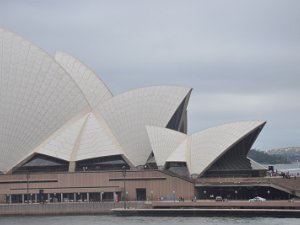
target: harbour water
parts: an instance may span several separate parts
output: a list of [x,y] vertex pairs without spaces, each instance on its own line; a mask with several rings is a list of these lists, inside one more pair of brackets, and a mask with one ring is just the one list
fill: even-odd
[[148,225],[216,225],[230,225],[234,224],[236,225],[240,224],[255,225],[299,225],[300,223],[300,219],[294,218],[281,218],[259,217],[251,217],[247,218],[243,217],[128,217],[106,216],[72,216],[32,217],[26,216],[28,217],[0,217],[0,224],[3,225],[52,225],[96,225],[141,225],[139,224]]
[[274,165],[274,169],[278,170],[278,171],[287,173],[287,172],[291,175],[296,176],[300,176],[300,162],[296,162],[298,163],[286,164],[276,164]]

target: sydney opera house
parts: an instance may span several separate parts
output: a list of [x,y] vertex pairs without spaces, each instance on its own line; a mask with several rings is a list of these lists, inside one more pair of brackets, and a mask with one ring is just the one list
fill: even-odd
[[0,29],[0,156],[0,202],[17,202],[36,201],[40,198],[49,201],[107,201],[125,197],[129,200],[145,200],[149,198],[170,198],[175,196],[206,198],[221,194],[225,197],[248,198],[252,192],[265,192],[272,188],[272,193],[281,192],[285,195],[284,190],[278,190],[275,186],[261,185],[253,181],[251,191],[244,190],[242,185],[230,183],[220,191],[220,183],[213,183],[217,180],[237,178],[238,179],[259,180],[266,175],[266,168],[247,157],[248,152],[266,123],[265,121],[247,121],[225,124],[209,128],[193,134],[187,134],[188,123],[187,108],[192,89],[187,87],[169,86],[157,86],[135,89],[115,96],[98,76],[82,62],[63,52],[59,52],[53,57],[24,39],[8,31]]

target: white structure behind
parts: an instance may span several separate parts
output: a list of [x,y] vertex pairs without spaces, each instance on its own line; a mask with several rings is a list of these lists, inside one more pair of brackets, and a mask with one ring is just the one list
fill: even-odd
[[[265,124],[265,121],[245,121],[243,122],[237,122],[213,127],[194,134],[190,136],[186,136],[181,133],[164,128],[152,127],[147,128],[148,133],[156,160],[159,164],[157,165],[163,165],[167,162],[185,162],[191,175],[194,174],[202,174],[235,144],[241,140],[246,136]],[[174,139],[177,135],[177,139],[173,145],[169,142]]]
[[75,161],[94,158],[106,156],[119,155],[124,155],[123,151],[118,143],[114,141],[114,137],[112,137],[108,128],[105,123],[101,123],[93,113],[90,113],[84,126],[79,140],[77,152],[70,160]]
[[66,70],[75,81],[78,85],[86,97],[92,108],[95,109],[101,108],[101,103],[106,100],[112,97],[112,93],[100,78],[94,72],[81,62],[68,54],[63,52],[57,52],[55,56],[55,60]]
[[0,171],[6,171],[27,155],[58,129],[75,116],[79,114],[83,115],[91,109],[82,92],[74,81],[64,69],[50,56],[37,47],[20,37],[7,31],[0,29],[0,124],[0,148],[1,152],[0,163]]
[[[69,171],[75,171],[77,161],[109,156],[121,155],[130,167],[145,165],[149,157],[153,151],[158,168],[163,168],[167,162],[185,162],[191,175],[202,174],[234,145],[265,124],[264,121],[239,122],[213,127],[189,136],[183,133],[168,129],[166,127],[186,132],[187,124],[186,109],[192,89],[184,87],[166,86],[156,86],[136,89],[114,96],[100,78],[90,69],[78,60],[63,52],[59,52],[55,55],[55,59],[27,41],[10,32],[0,29],[0,172],[5,173],[21,166],[35,154],[41,154],[65,160],[63,171],[69,165]],[[112,157],[120,161],[120,157]],[[39,165],[35,167],[44,167]]]
[[38,153],[51,156],[54,157],[68,161],[71,159],[71,156],[74,150],[74,146],[76,145],[76,142],[79,137],[80,132],[85,123],[87,119],[88,115],[84,115],[84,116],[73,122],[69,124],[69,123],[49,137],[45,142],[32,152],[31,153],[31,154]]
[[164,167],[166,161],[169,156],[183,141],[188,136],[185,134],[180,132],[165,128],[151,126],[147,126],[147,131],[149,138],[152,150],[153,150],[157,165],[157,166],[162,167]]
[[231,123],[213,127],[200,132],[194,134],[190,136],[191,142],[190,148],[191,156],[190,162],[191,174],[202,174],[215,162],[225,153],[226,153],[229,148],[259,127],[263,125],[266,121],[245,121],[239,122]]
[[190,93],[191,89],[183,87],[163,86],[156,86],[152,87],[147,87],[129,91],[114,97],[104,102],[101,114],[106,121],[131,161],[135,166],[144,165],[152,151],[146,129],[146,125],[151,125],[155,126],[166,127],[168,123],[179,106]]

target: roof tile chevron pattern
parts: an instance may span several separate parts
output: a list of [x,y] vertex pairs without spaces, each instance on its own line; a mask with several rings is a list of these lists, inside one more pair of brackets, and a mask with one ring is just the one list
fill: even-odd
[[[191,174],[202,174],[236,143],[242,140],[246,135],[250,134],[259,128],[261,128],[265,125],[265,121],[243,121],[216,126],[185,137],[180,137],[181,143],[178,138],[177,143],[170,147],[169,140],[174,138],[176,136],[176,131],[170,131],[169,129],[157,127],[153,127],[147,129],[156,160],[164,165],[167,162],[186,162],[188,168]],[[169,154],[167,158],[165,156]]]
[[106,121],[131,161],[135,166],[144,165],[152,151],[146,129],[146,125],[165,127],[181,103],[191,91],[191,89],[184,87],[162,86],[155,86],[151,87],[142,88],[129,91],[114,97],[104,102],[101,110],[101,114]]
[[48,55],[40,49],[22,38],[10,32],[0,29],[0,36],[0,64],[0,125],[0,172],[8,171],[34,154],[39,153],[66,160],[73,161],[118,154],[122,155],[133,165],[144,164],[151,153],[151,149],[146,130],[146,125],[166,126],[169,121],[185,97],[190,94],[191,88],[163,86],[142,88],[126,92],[114,97],[108,88],[96,74],[80,61],[65,53],[59,51],[54,58]]
[[74,168],[75,162],[87,159],[116,155],[122,155],[131,166],[144,165],[153,150],[158,167],[163,167],[166,162],[185,162],[191,174],[201,174],[205,171],[235,144],[266,123],[261,121],[239,122],[213,127],[189,136],[185,134],[165,128],[178,118],[183,119],[186,127],[186,109],[192,88],[169,86],[156,86],[136,89],[114,96],[100,78],[82,62],[63,52],[58,52],[54,58],[24,39],[0,28],[0,172],[6,172],[21,164],[36,153],[50,156],[72,162],[70,168]]
[[6,171],[21,159],[30,153],[34,148],[40,144],[70,119],[79,114],[83,114],[90,110],[89,105],[82,93],[74,81],[64,69],[50,56],[38,48],[22,38],[10,32],[0,29],[0,130],[0,149],[1,153],[0,162],[0,171]]
[[100,78],[94,72],[81,62],[68,54],[63,52],[57,52],[55,56],[55,60],[66,70],[75,81],[78,85],[86,97],[88,101],[93,109],[97,109],[101,107],[101,103],[106,100],[112,97],[112,93]]

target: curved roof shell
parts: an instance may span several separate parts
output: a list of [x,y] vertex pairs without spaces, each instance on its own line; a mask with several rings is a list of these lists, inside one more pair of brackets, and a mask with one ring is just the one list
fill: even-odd
[[[210,128],[194,134],[190,136],[181,137],[181,133],[163,128],[153,127],[147,129],[148,133],[156,160],[163,166],[166,162],[186,162],[190,174],[202,174],[214,163],[237,143],[241,141],[248,135],[255,132],[257,129],[261,129],[265,125],[265,121],[247,121],[243,122],[238,122],[221,125]],[[176,136],[180,138],[172,145],[169,140],[174,140]],[[177,145],[177,147],[173,147]]]
[[101,114],[109,126],[130,160],[135,166],[144,165],[152,151],[146,129],[147,125],[166,127],[166,126],[179,106],[187,96],[189,96],[191,92],[191,88],[170,86],[155,86],[151,87],[142,88],[129,91],[114,97],[104,102],[101,110]]
[[34,154],[35,153],[39,153],[50,156],[68,161],[70,161],[72,153],[74,152],[74,147],[75,147],[79,137],[80,133],[84,126],[86,122],[87,118],[89,114],[86,114],[80,118],[71,121],[58,130],[53,134],[39,146],[30,153],[30,155]]
[[63,52],[57,52],[55,55],[55,59],[70,75],[75,81],[83,92],[92,108],[95,109],[101,108],[101,103],[106,100],[112,97],[112,93],[102,80],[88,67],[80,61],[76,59],[68,54]]
[[63,52],[58,52],[54,59],[35,46],[14,34],[1,30],[0,34],[2,55],[1,56],[1,122],[0,145],[1,149],[0,170],[6,172],[32,155],[38,153],[70,161],[74,161],[116,154],[122,154],[134,165],[144,165],[151,152],[151,148],[146,131],[146,125],[166,126],[180,105],[190,93],[191,88],[162,86],[142,88],[126,92],[117,96],[113,97],[110,91],[94,72],[78,60]]
[[75,161],[106,156],[115,155],[119,155],[124,153],[119,145],[114,140],[110,135],[110,131],[107,129],[106,124],[104,124],[91,112],[76,120],[78,121],[73,121],[57,131],[51,136],[40,146],[31,153],[39,153],[51,156],[68,161]]
[[[186,109],[191,91],[190,87],[158,86],[135,89],[113,97],[111,92],[98,76],[80,61],[65,53],[59,52],[55,55],[55,60],[37,47],[13,33],[0,29],[0,102],[0,171],[6,172],[32,155],[38,153],[73,162],[81,160],[113,155],[122,155],[130,165],[136,166],[144,165],[153,150],[158,166],[163,166],[167,162],[185,162],[191,174],[202,174],[227,152],[237,143],[256,131],[257,135],[266,122],[260,121],[242,122],[227,124],[210,128],[190,136],[165,128],[170,127],[186,132]],[[248,144],[255,140],[256,136],[250,140]]]
[[265,124],[265,121],[245,121],[241,122],[238,122],[226,124],[210,128],[190,136],[190,154],[189,165],[191,174],[202,174],[215,162],[232,147],[232,146],[240,141],[248,135]]
[[0,54],[0,125],[0,171],[6,171],[16,163],[20,159],[24,157],[73,117],[87,113],[90,109],[89,103],[75,82],[63,68],[50,56],[34,45],[20,37],[10,32],[0,29],[0,50],[3,54]]
[[152,126],[147,126],[147,131],[152,149],[155,157],[157,166],[162,167],[164,166],[166,161],[170,154],[172,154],[174,150],[175,149],[186,139],[187,135],[183,133],[176,131],[170,129]]

